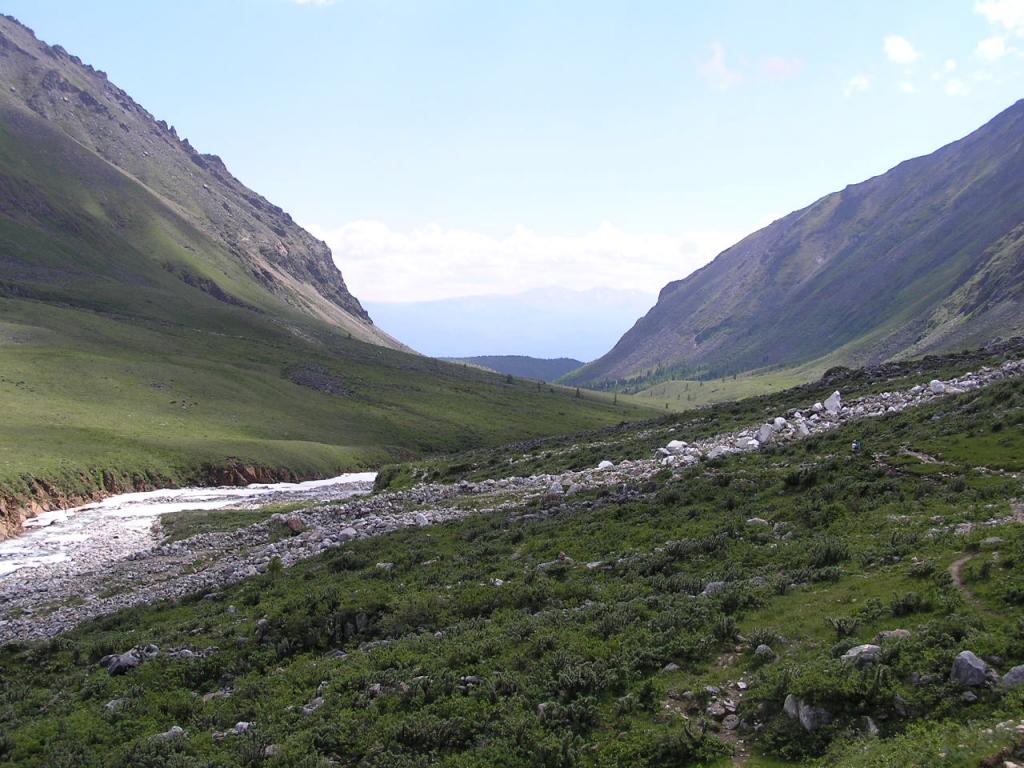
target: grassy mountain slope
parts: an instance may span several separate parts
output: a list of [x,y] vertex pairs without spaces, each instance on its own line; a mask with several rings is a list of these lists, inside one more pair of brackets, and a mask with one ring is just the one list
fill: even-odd
[[103,250],[87,261],[76,251],[58,250],[48,272],[0,274],[4,282],[60,283],[68,272],[128,268],[132,279],[160,280],[152,273],[160,268],[179,281],[228,302],[245,302],[265,311],[283,308],[339,326],[365,340],[397,347],[398,343],[376,328],[358,301],[350,294],[325,245],[297,226],[288,214],[236,180],[217,156],[200,154],[164,122],[156,119],[100,73],[60,48],[37,41],[32,32],[9,17],[0,17],[0,107],[4,118],[3,213],[21,227],[57,231],[70,238],[113,229],[131,249]]
[[[88,624],[48,643],[0,649],[8,683],[0,691],[0,758],[13,766],[52,765],[143,766],[529,766],[540,767],[827,766],[834,768],[997,765],[1020,756],[1024,738],[1012,728],[1024,718],[1024,691],[988,683],[967,689],[949,680],[953,658],[968,648],[1005,670],[1024,662],[1020,636],[1024,528],[1015,520],[1024,445],[1024,384],[1018,379],[761,452],[738,455],[632,486],[586,491],[570,500],[540,497],[444,525],[351,542],[304,563],[181,601],[137,608]],[[848,397],[962,369],[966,361],[940,359],[868,375],[850,374],[800,390],[668,418],[656,424],[487,453],[478,451],[448,465],[419,465],[448,479],[493,477],[526,469],[553,471],[601,456],[615,460],[648,454],[668,436],[690,437],[786,410],[839,385]],[[97,665],[103,655],[154,642],[165,652],[125,676],[111,677]],[[784,714],[789,692],[829,711],[834,721],[811,734]],[[848,649],[898,628],[910,634],[884,641],[877,663],[858,666],[839,659]],[[710,685],[735,702],[743,726],[732,732],[707,708]],[[203,658],[173,658],[167,648],[217,649]],[[256,723],[246,735],[213,738],[240,721]],[[154,740],[174,724],[186,731],[177,740]],[[728,584],[712,596],[696,596],[716,580]],[[731,756],[739,735],[744,742],[742,759]],[[850,454],[852,439],[862,440],[866,450]],[[754,654],[761,643],[771,646],[771,657]],[[866,733],[865,716],[879,731]]]
[[606,355],[573,376],[572,381],[591,382],[647,376],[661,369],[678,371],[679,378],[714,377],[771,366],[790,366],[821,358],[842,349],[842,362],[862,363],[984,343],[994,337],[1014,335],[1024,327],[1024,289],[1019,277],[1024,266],[1021,225],[1024,221],[1024,104],[1022,100],[970,135],[927,156],[907,161],[882,175],[830,195],[755,232],[686,279],[665,286],[656,305]]
[[209,157],[196,155],[104,78],[58,48],[47,47],[10,19],[0,18],[0,409],[0,537],[16,523],[20,509],[75,502],[92,493],[167,483],[251,480],[327,473],[406,456],[626,420],[638,410],[570,397],[572,392],[544,390],[415,356],[374,326],[331,263],[330,252],[278,209],[246,189]]
[[584,362],[568,358],[558,358],[548,359],[517,355],[506,355],[504,356],[481,356],[461,358],[451,358],[452,362],[463,362],[500,373],[544,381],[553,382],[582,366]]

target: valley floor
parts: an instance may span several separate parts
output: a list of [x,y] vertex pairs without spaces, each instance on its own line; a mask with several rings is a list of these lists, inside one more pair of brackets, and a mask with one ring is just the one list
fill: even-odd
[[[705,764],[974,765],[1006,748],[1007,759],[1023,744],[1024,692],[1011,677],[1023,662],[1020,563],[1023,557],[1024,362],[1008,362],[936,382],[899,380],[890,392],[871,385],[843,402],[766,404],[761,422],[708,433],[720,414],[686,428],[667,422],[560,445],[521,446],[480,461],[425,462],[382,475],[378,486],[412,486],[346,502],[300,504],[231,530],[210,530],[211,515],[167,520],[168,542],[130,559],[48,573],[47,585],[1,583],[4,686],[0,691],[0,755],[15,765],[42,765],[669,766]],[[959,675],[954,659],[967,649],[977,654],[978,676]],[[113,675],[112,654],[125,659],[127,673]]]

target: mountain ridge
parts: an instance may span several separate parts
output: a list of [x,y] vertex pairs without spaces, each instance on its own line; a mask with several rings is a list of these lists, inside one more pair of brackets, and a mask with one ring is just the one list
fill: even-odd
[[581,361],[570,358],[540,358],[522,355],[486,355],[462,358],[447,358],[452,362],[469,364],[499,373],[550,382],[554,382],[585,364]]
[[[376,327],[358,299],[351,294],[326,245],[298,226],[286,212],[240,182],[217,155],[200,153],[169,124],[153,116],[105,75],[58,45],[51,46],[36,38],[33,31],[8,15],[0,18],[0,104],[8,123],[18,119],[32,123],[28,130],[56,129],[76,144],[139,184],[172,212],[221,246],[245,271],[245,279],[295,311],[339,327],[361,339],[393,348],[408,349]],[[163,265],[173,275],[223,301],[234,292],[214,275],[194,275],[177,265]],[[18,207],[18,196],[7,195],[7,208]],[[234,296],[240,307],[253,303]]]
[[688,277],[665,285],[654,308],[639,320],[608,353],[571,378],[581,383],[645,376],[661,368],[715,376],[774,366],[796,364],[838,352],[840,362],[865,363],[985,343],[993,336],[1018,334],[1024,322],[1021,289],[1005,285],[1005,278],[1021,275],[1024,245],[1024,99],[967,136],[932,153],[904,161],[887,172],[829,194],[751,234]]

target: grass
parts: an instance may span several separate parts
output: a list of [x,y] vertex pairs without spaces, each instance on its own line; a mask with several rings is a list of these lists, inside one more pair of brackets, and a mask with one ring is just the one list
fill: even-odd
[[778,371],[754,371],[723,378],[704,381],[698,380],[678,379],[666,381],[645,388],[632,395],[634,402],[647,402],[655,406],[666,407],[672,411],[682,411],[713,404],[770,394],[818,379],[824,370],[822,366],[810,365]]
[[[92,313],[22,300],[0,299],[0,314],[18,330],[18,343],[0,344],[0,407],[6,415],[0,442],[0,488],[10,495],[28,494],[39,479],[70,494],[111,486],[110,475],[120,487],[209,481],[211,468],[234,464],[268,467],[307,477],[375,466],[384,462],[632,420],[651,412],[598,395],[575,398],[574,391],[514,381],[340,338],[334,353],[272,339],[239,341],[215,333],[126,322]],[[288,373],[297,366],[314,364],[348,386],[348,395],[329,394],[292,382]]]
[[[1017,443],[991,439],[994,420],[1005,437],[1024,431],[1024,382],[1015,381],[755,454],[732,456],[633,488],[592,492],[559,507],[538,499],[518,511],[544,514],[525,523],[503,512],[347,544],[292,568],[225,587],[217,600],[195,598],[132,609],[88,624],[49,643],[0,650],[5,683],[0,688],[0,759],[13,766],[48,765],[157,766],[648,766],[729,765],[728,748],[697,708],[686,722],[661,706],[674,692],[742,678],[751,684],[739,715],[762,722],[749,766],[975,765],[1015,738],[992,727],[1024,716],[1023,692],[980,687],[973,705],[947,680],[953,657],[966,647],[998,663],[1000,672],[1022,662],[1024,529],[1019,525],[985,526],[967,538],[945,531],[959,523],[1004,516],[1023,490],[1019,478],[988,473],[989,465],[1017,461]],[[201,660],[154,659],[124,677],[109,677],[96,663],[104,654],[151,642],[171,648],[219,649]],[[845,649],[895,627],[911,630],[911,638],[886,646],[881,664],[858,670],[837,659]],[[967,600],[946,574],[945,564],[977,549],[981,536],[1001,536],[1000,559],[984,558],[964,574],[977,600]],[[833,725],[809,735],[781,712],[788,692],[826,708],[836,717]],[[907,444],[934,456],[950,470],[926,475],[908,471],[899,451]],[[759,666],[742,638],[779,636],[776,662]],[[706,415],[719,423],[763,407],[761,402],[724,406]],[[210,734],[242,720],[256,722],[254,734],[217,741]],[[617,433],[623,446],[661,440],[647,426]],[[882,738],[860,738],[855,726],[862,715],[874,717]],[[186,728],[186,736],[170,744],[151,741],[174,724]],[[714,598],[693,597],[713,579],[728,583]],[[746,524],[752,516],[785,525],[779,533]],[[559,568],[539,569],[562,551],[574,561]],[[507,473],[505,448],[489,471],[496,478]],[[300,709],[319,695],[324,703],[307,716]],[[866,449],[851,456],[848,445],[855,434]],[[262,758],[268,744],[277,745],[279,758]],[[610,565],[594,571],[581,565],[598,559]],[[669,661],[681,666],[675,674],[660,672]],[[112,699],[123,700],[117,712],[103,708]],[[913,676],[935,676],[918,686]]]
[[201,534],[234,531],[266,520],[275,514],[284,514],[301,510],[311,505],[312,502],[297,502],[293,503],[268,505],[253,509],[184,510],[161,515],[159,520],[163,535],[163,540],[168,543],[185,539]]

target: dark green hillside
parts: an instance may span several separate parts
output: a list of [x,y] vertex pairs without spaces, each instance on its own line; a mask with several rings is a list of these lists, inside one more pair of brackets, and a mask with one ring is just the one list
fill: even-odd
[[453,358],[452,362],[464,362],[500,373],[538,380],[553,382],[582,366],[584,362],[568,358],[558,358],[548,359],[517,355],[505,355],[503,356],[480,356],[464,358]]

